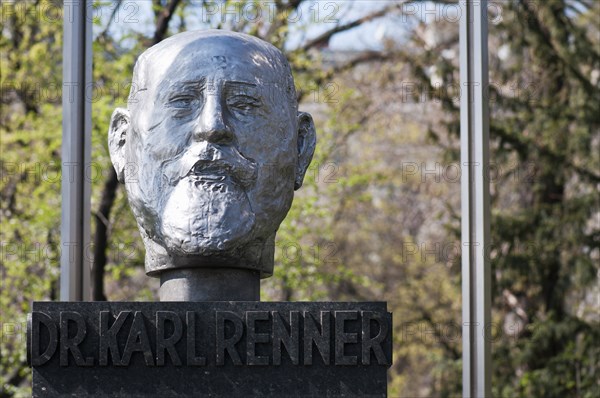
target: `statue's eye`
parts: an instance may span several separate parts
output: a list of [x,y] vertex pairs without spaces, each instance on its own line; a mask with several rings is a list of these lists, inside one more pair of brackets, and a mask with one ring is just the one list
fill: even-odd
[[169,106],[170,106],[177,109],[187,109],[191,107],[197,100],[197,98],[192,96],[179,96],[172,98],[169,102]]
[[237,95],[227,99],[227,104],[228,108],[234,111],[239,111],[245,113],[247,113],[260,106],[261,105],[260,100],[246,95]]

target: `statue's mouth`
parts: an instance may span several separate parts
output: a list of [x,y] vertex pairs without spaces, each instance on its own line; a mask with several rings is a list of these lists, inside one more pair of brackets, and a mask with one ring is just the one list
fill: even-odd
[[244,171],[228,162],[223,160],[210,161],[206,160],[198,160],[185,176],[201,184],[210,184],[208,185],[218,184],[219,188],[218,190],[223,191],[223,185],[234,183],[244,187],[249,185],[253,179],[253,174],[250,175]]
[[234,183],[245,189],[251,187],[257,179],[258,169],[257,165],[253,160],[246,158],[238,152],[235,148],[204,143],[199,143],[190,148],[181,158],[173,162],[171,166],[167,166],[166,173],[167,176],[173,172],[177,173],[175,178],[170,178],[170,184],[175,185],[181,179],[189,179],[200,183],[209,182],[220,183],[225,184]]
[[214,161],[198,160],[190,170],[187,175],[188,178],[189,176],[202,177],[204,179],[216,181],[224,181],[228,177],[232,175],[232,168],[227,162],[219,161]]
[[197,187],[201,186],[214,192],[220,192],[224,193],[229,191],[226,186],[230,183],[237,183],[236,179],[231,177],[233,173],[232,167],[228,163],[220,161],[211,161],[199,160],[190,170],[186,177],[192,180]]

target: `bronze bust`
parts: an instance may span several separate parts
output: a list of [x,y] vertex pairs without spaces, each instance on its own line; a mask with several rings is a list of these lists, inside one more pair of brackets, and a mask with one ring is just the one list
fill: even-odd
[[291,69],[285,57],[276,47],[252,36],[219,30],[181,32],[150,48],[141,55],[135,66],[128,108],[114,110],[109,129],[109,151],[119,179],[123,184],[146,247],[146,274],[161,278],[160,301],[259,300],[260,279],[273,275],[275,233],[290,208],[295,190],[300,187],[316,145],[314,122],[308,113],[299,112]]

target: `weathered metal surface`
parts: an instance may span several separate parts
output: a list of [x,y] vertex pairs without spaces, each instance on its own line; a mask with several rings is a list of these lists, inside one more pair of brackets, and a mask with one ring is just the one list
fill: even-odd
[[[272,275],[275,233],[291,206],[294,190],[300,187],[314,151],[316,141],[313,121],[309,114],[299,112],[290,67],[284,55],[272,45],[249,35],[218,30],[206,30],[180,33],[152,47],[141,55],[135,67],[128,109],[117,109],[113,114],[109,131],[109,147],[112,160],[120,180],[124,182],[131,207],[138,222],[146,248],[146,271],[149,276],[159,276],[164,270],[210,268],[240,268],[258,272],[262,278]],[[169,287],[178,291],[177,284],[171,283]]]

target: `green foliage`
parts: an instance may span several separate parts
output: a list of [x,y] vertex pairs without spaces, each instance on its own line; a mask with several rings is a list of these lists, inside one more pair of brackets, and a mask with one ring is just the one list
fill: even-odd
[[[61,6],[49,1],[34,2],[2,3],[2,38],[0,42],[0,82],[2,89],[2,110],[0,114],[1,172],[0,192],[2,200],[1,210],[2,214],[0,272],[2,293],[0,297],[1,316],[0,321],[0,396],[28,396],[29,390],[30,369],[25,365],[25,320],[32,301],[57,300],[60,249],[60,199],[62,110],[61,106],[62,74],[62,25]],[[94,90],[91,96],[93,115],[92,147],[93,161],[88,174],[92,184],[92,209],[96,208],[100,191],[110,165],[106,145],[106,133],[110,116],[116,104],[124,105],[128,94],[130,78],[134,61],[135,49],[123,50],[116,41],[105,38],[94,43]],[[137,241],[135,224],[126,207],[126,200],[121,197],[117,207],[122,216],[114,222],[115,233],[113,237],[121,246],[112,243],[114,275],[123,280],[123,270],[130,270],[132,263],[142,264],[140,245]],[[147,288],[136,293],[141,297],[148,297]],[[92,247],[87,252],[91,257]]]
[[[61,79],[59,66],[62,53],[60,24],[38,24],[29,14],[18,12],[11,18],[2,21],[0,45],[0,85],[2,89],[2,110],[0,114],[1,174],[0,186],[2,227],[0,231],[0,309],[0,395],[12,394],[23,396],[27,390],[22,388],[29,372],[25,365],[25,323],[30,301],[55,299],[58,270],[60,223],[60,157],[61,112],[57,105],[60,101]],[[9,5],[3,5],[3,13]],[[49,2],[40,2],[47,7]]]
[[[598,2],[556,0],[545,2],[514,1],[502,3],[502,19],[490,25],[491,157],[498,174],[492,181],[492,233],[493,303],[494,317],[504,330],[493,343],[493,395],[505,397],[539,397],[596,396],[599,390],[600,348],[597,291],[600,257],[598,214],[600,207],[597,185],[600,181],[600,111],[599,80],[600,62],[598,26],[591,21],[598,18]],[[429,66],[433,64],[446,85],[458,80],[457,62],[439,57],[439,52],[457,45],[453,40],[444,45],[422,53],[413,64],[413,76],[422,84],[423,90],[431,90]],[[443,97],[441,106],[455,116],[431,130],[437,141],[458,134],[458,108],[449,97]],[[451,28],[442,22],[427,28],[442,34]],[[449,147],[449,158],[457,158],[457,147]],[[589,311],[585,302],[593,302]]]
[[[523,195],[529,191],[529,196],[520,207],[498,212],[493,220],[495,242],[509,245],[506,254],[493,257],[492,264],[496,273],[496,309],[511,312],[502,303],[502,292],[509,291],[523,303],[526,327],[513,350],[507,353],[514,361],[521,376],[508,369],[496,373],[496,382],[506,396],[592,396],[599,391],[598,376],[600,369],[600,340],[598,336],[598,317],[579,316],[576,304],[568,301],[575,295],[589,296],[594,292],[589,288],[598,282],[598,257],[600,229],[597,221],[599,204],[596,186],[600,180],[600,163],[598,135],[600,128],[600,108],[599,85],[592,72],[600,67],[599,40],[585,35],[590,25],[577,15],[566,10],[571,2],[554,1],[538,5],[535,9],[525,2],[508,6],[515,23],[503,23],[496,27],[499,32],[521,38],[510,45],[511,56],[521,68],[504,68],[504,78],[514,81],[524,75],[529,87],[535,88],[531,94],[517,100],[526,100],[515,120],[509,117],[510,123],[503,123],[503,117],[496,117],[495,139],[501,142],[513,142],[498,152],[516,151],[522,160],[533,165],[534,174],[529,181],[520,181],[515,189]],[[506,194],[499,191],[494,200],[499,209]],[[581,4],[584,17],[598,12]],[[494,110],[499,114],[505,107],[500,103]]]
[[[458,83],[457,58],[439,56],[442,50],[456,50],[457,25],[442,21],[416,25],[406,43],[389,43],[385,54],[392,61],[365,59],[367,69],[358,62],[339,68],[326,59],[327,52],[302,49],[287,51],[302,102],[300,108],[314,114],[319,145],[302,187],[277,235],[275,276],[263,282],[263,300],[385,300],[394,315],[394,364],[390,370],[390,396],[458,397],[461,391],[461,340],[460,257],[456,250],[439,255],[439,246],[456,241],[460,214],[458,183],[407,173],[403,166],[425,162],[456,162],[458,158],[458,108],[456,100],[431,86],[432,70],[448,85]],[[600,72],[598,4],[582,0],[540,2],[516,1],[503,3],[502,21],[490,25],[490,41],[492,94],[491,125],[493,162],[501,172],[492,182],[492,250],[494,313],[494,397],[595,397],[598,390],[600,356],[597,294],[600,232],[598,221]],[[31,301],[57,299],[59,259],[62,19],[35,18],[36,9],[56,8],[54,2],[16,2],[28,12],[5,13],[0,41],[0,82],[2,89],[0,120],[1,168],[0,293],[0,396],[28,396],[29,369],[25,366],[24,323]],[[152,41],[137,31],[141,26],[109,25],[107,19],[97,19],[94,53],[92,208],[96,212],[111,168],[105,137],[113,108],[126,105],[133,65],[136,58]],[[157,282],[144,277],[142,243],[122,189],[118,190],[109,220],[106,274],[104,284],[108,300],[154,300]],[[207,27],[222,27],[257,35],[285,50],[291,32],[307,32],[307,26],[289,26],[296,1],[278,2],[275,17],[255,24],[242,20],[224,20],[217,13],[202,22]],[[423,104],[398,99],[398,79],[406,79],[407,70],[426,94],[436,93],[438,102]],[[182,1],[168,32],[185,29],[190,19],[198,14],[201,3]],[[427,46],[419,29],[432,29],[447,40],[436,46]],[[155,1],[149,11],[156,19],[168,2]],[[96,3],[107,15],[114,8],[111,2]]]

